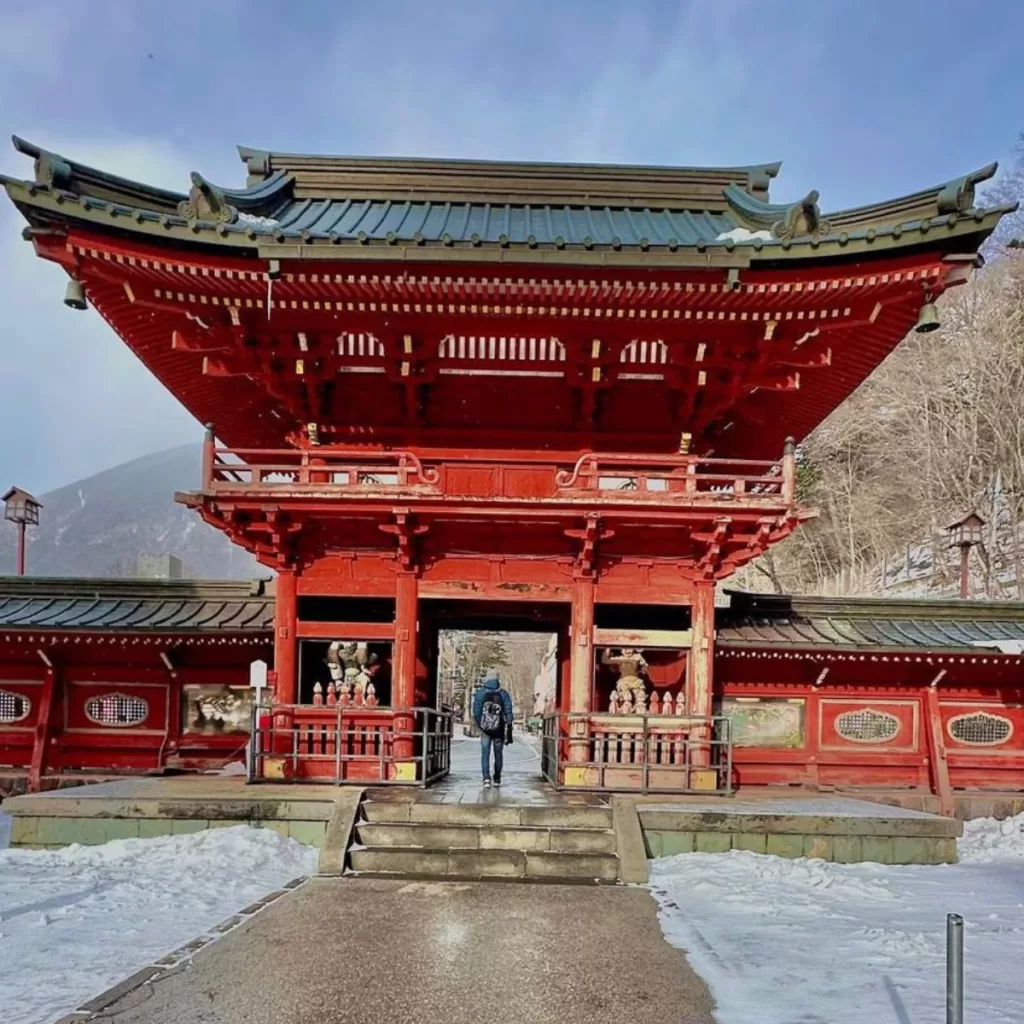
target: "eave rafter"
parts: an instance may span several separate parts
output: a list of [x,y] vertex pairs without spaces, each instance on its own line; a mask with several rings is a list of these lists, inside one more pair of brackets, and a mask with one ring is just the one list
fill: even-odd
[[[655,446],[675,445],[684,433],[692,437],[692,451],[767,453],[778,448],[780,429],[802,436],[863,378],[861,366],[883,357],[912,322],[918,303],[963,276],[963,264],[909,257],[876,273],[821,267],[786,273],[745,270],[733,275],[714,270],[673,281],[605,269],[570,275],[560,268],[539,268],[520,278],[499,270],[452,273],[316,273],[285,269],[270,283],[264,264],[225,260],[220,265],[156,251],[143,253],[117,239],[71,236],[61,242],[44,235],[34,240],[40,253],[71,260],[92,301],[162,379],[171,379],[192,411],[237,446],[266,446],[269,432],[285,443],[344,443],[371,432],[385,443],[409,444],[422,433],[464,430],[451,399],[452,376],[508,376],[516,398],[500,427],[486,420],[491,410],[466,412],[466,424],[512,438],[530,425],[515,418],[530,408],[529,389],[542,390],[562,422],[560,443],[616,448],[649,423]],[[440,354],[439,342],[447,337],[558,339],[566,358],[539,362]],[[375,410],[340,398],[366,382],[374,385],[396,389],[378,405],[381,421],[371,422]],[[343,335],[377,338],[387,355],[340,354],[336,344]],[[664,346],[665,359],[633,359],[629,348]],[[627,416],[627,393],[658,420]],[[541,378],[563,378],[566,400],[552,399],[552,386]],[[210,383],[193,385],[195,404],[182,385],[190,373]],[[163,358],[149,340],[163,323]],[[434,386],[446,388],[448,401],[435,405]],[[871,354],[862,359],[861,337],[870,336]],[[244,437],[259,422],[260,441]],[[412,338],[414,352],[402,353],[404,338]],[[623,438],[609,445],[601,436]],[[245,409],[261,410],[256,421]]]

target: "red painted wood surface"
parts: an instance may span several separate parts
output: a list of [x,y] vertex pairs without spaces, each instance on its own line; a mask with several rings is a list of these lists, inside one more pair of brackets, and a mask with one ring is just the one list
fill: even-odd
[[[0,724],[0,769],[30,772],[36,750],[40,785],[47,777],[84,771],[147,771],[170,765],[207,767],[241,759],[248,732],[190,732],[181,715],[184,694],[191,686],[230,687],[247,695],[251,660],[271,658],[271,637],[247,638],[244,642],[196,643],[194,638],[152,637],[142,644],[138,636],[64,634],[52,631],[31,636],[0,635],[0,690],[26,696],[31,701],[29,716],[15,724]],[[145,699],[148,710],[143,721],[130,725],[100,725],[85,714],[88,699],[113,694]],[[42,647],[58,670],[47,716],[46,669],[36,651]],[[172,678],[158,655],[161,650],[174,652],[176,671]],[[35,742],[40,735],[49,738],[45,745]]]
[[[290,261],[273,286],[273,308],[268,318],[266,264],[72,231],[64,238],[36,237],[39,254],[68,266],[84,284],[90,301],[202,422],[216,421],[220,434],[235,446],[274,447],[315,420],[325,440],[365,443],[369,431],[378,443],[399,448],[416,439],[463,448],[468,427],[489,447],[676,451],[680,430],[690,430],[701,452],[712,445],[722,454],[774,457],[787,433],[802,437],[850,393],[912,327],[925,290],[938,297],[958,271],[935,252],[880,254],[853,267],[820,265],[743,271],[734,287],[721,267],[704,270],[530,267],[528,277],[499,265],[417,264],[403,267]],[[323,386],[341,377],[347,381],[337,400]]]
[[[752,745],[740,741],[733,752],[738,785],[790,785],[854,788],[905,788],[933,792],[945,787],[943,776],[948,776],[949,789],[1024,790],[1024,750],[1018,729],[1024,729],[1024,688],[1019,657],[986,656],[862,654],[849,661],[827,661],[811,652],[778,650],[749,658],[734,650],[718,654],[715,665],[717,701],[787,702],[802,709],[802,736],[795,745]],[[983,746],[956,741],[949,732],[952,719],[980,711],[1009,721],[1011,731],[1004,742]],[[837,720],[847,712],[867,711],[896,718],[900,728],[894,737],[867,743],[845,739],[837,732]],[[939,715],[939,732],[930,734],[930,705]],[[945,770],[935,767],[935,747],[945,750]],[[943,666],[947,672],[936,687],[929,686]],[[830,668],[820,685],[814,685],[826,664]]]

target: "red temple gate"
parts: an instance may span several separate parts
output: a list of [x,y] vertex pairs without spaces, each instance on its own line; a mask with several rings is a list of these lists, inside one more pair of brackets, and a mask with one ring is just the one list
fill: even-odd
[[[366,699],[372,643],[387,644],[389,712],[367,708],[362,729],[379,737],[358,772],[395,780],[426,777],[427,709],[435,706],[430,601],[484,601],[496,606],[559,605],[565,651],[554,779],[559,785],[622,785],[621,761],[627,709],[596,706],[597,651],[662,650],[677,653],[674,699],[655,692],[665,727],[657,758],[685,746],[683,788],[721,788],[729,771],[717,756],[713,674],[715,586],[814,514],[798,502],[795,443],[826,416],[917,323],[930,329],[935,299],[970,274],[980,245],[1004,211],[977,208],[973,190],[995,167],[888,203],[822,215],[814,192],[796,204],[771,204],[767,189],[779,166],[690,169],[330,158],[241,150],[250,177],[245,189],[222,189],[194,173],[191,192],[181,195],[118,179],[17,140],[17,148],[36,159],[34,180],[3,179],[38,254],[63,266],[74,281],[70,303],[88,301],[208,429],[200,490],[179,498],[278,573],[274,630],[276,685],[271,722],[286,722],[264,748],[275,757],[283,740],[348,713],[314,705],[303,676],[300,642],[337,642],[320,660]],[[336,732],[333,749],[290,758],[294,776],[319,775],[342,742]]]

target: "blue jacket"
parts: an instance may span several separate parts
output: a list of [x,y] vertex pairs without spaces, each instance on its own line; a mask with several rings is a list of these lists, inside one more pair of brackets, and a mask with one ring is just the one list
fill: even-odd
[[485,696],[496,693],[503,707],[505,723],[509,725],[513,722],[513,706],[510,694],[501,688],[499,680],[487,680],[474,696],[472,711],[473,720],[479,727]]

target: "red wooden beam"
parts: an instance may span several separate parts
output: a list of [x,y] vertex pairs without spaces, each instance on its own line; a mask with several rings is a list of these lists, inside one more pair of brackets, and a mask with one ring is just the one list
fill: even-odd
[[332,622],[303,620],[296,623],[296,634],[299,639],[352,640],[393,640],[395,635],[395,627],[393,623],[366,622]]

